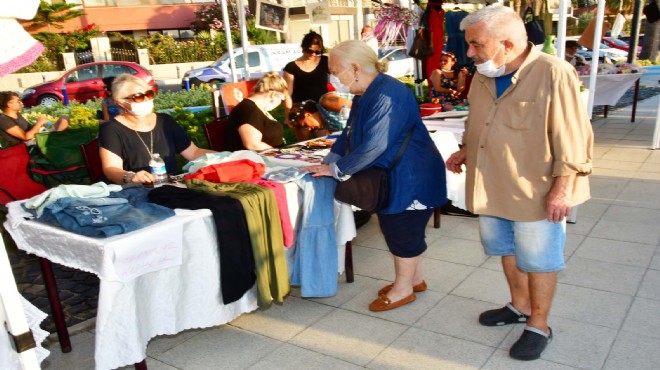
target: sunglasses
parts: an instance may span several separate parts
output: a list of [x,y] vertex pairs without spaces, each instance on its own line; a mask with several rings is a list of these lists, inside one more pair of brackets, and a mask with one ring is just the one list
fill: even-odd
[[305,49],[307,50],[303,51],[308,54],[321,55],[324,53],[320,50]]
[[146,100],[152,100],[155,96],[155,92],[152,90],[148,90],[143,93],[137,93],[125,98],[127,100],[131,100],[136,103],[140,103],[145,101]]

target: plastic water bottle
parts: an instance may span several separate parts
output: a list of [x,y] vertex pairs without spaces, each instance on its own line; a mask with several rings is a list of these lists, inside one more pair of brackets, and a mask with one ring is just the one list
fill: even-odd
[[343,120],[348,120],[348,118],[350,114],[350,108],[347,107],[347,105],[343,105],[340,111],[340,118]]
[[152,174],[156,176],[156,180],[154,182],[154,187],[158,187],[164,184],[168,183],[168,177],[166,168],[165,163],[158,153],[153,153],[151,159],[149,163],[150,171]]

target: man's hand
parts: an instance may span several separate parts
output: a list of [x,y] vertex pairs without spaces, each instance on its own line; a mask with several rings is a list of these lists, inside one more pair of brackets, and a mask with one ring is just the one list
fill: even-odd
[[466,150],[467,149],[463,148],[458,151],[452,154],[446,162],[446,166],[448,170],[454,173],[459,174],[463,172],[461,166],[465,163],[466,159]]
[[575,175],[570,175],[568,176],[563,176],[555,177],[554,183],[547,196],[546,202],[547,214],[547,219],[555,223],[561,222],[564,218],[569,216],[571,211],[572,193]]

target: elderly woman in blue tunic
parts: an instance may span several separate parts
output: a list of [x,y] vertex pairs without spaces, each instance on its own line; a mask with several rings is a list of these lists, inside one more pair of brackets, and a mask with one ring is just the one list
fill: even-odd
[[378,213],[379,224],[389,249],[393,256],[395,275],[394,282],[379,290],[378,297],[368,306],[371,311],[384,311],[393,309],[416,300],[416,293],[428,289],[421,271],[421,256],[427,247],[425,240],[425,229],[435,207],[439,207],[447,202],[444,162],[421,119],[417,102],[410,89],[401,82],[385,74],[388,61],[380,61],[372,49],[358,39],[341,43],[330,50],[329,59],[330,80],[338,91],[348,90],[355,95],[348,123],[353,128],[347,127],[336,141],[322,165],[305,167],[316,176],[331,176],[340,181],[345,181],[352,175],[373,166],[388,168],[410,132],[411,138],[400,160],[390,172],[390,197],[388,206]]

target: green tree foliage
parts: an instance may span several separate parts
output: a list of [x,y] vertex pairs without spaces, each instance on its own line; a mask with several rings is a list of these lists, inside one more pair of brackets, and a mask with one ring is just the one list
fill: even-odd
[[65,2],[57,2],[49,3],[43,0],[41,0],[40,4],[35,16],[25,28],[28,30],[34,30],[43,27],[47,27],[49,31],[51,28],[61,29],[63,28],[62,24],[68,20],[79,17],[86,14],[84,12],[73,8],[78,7],[78,4],[69,4]]

